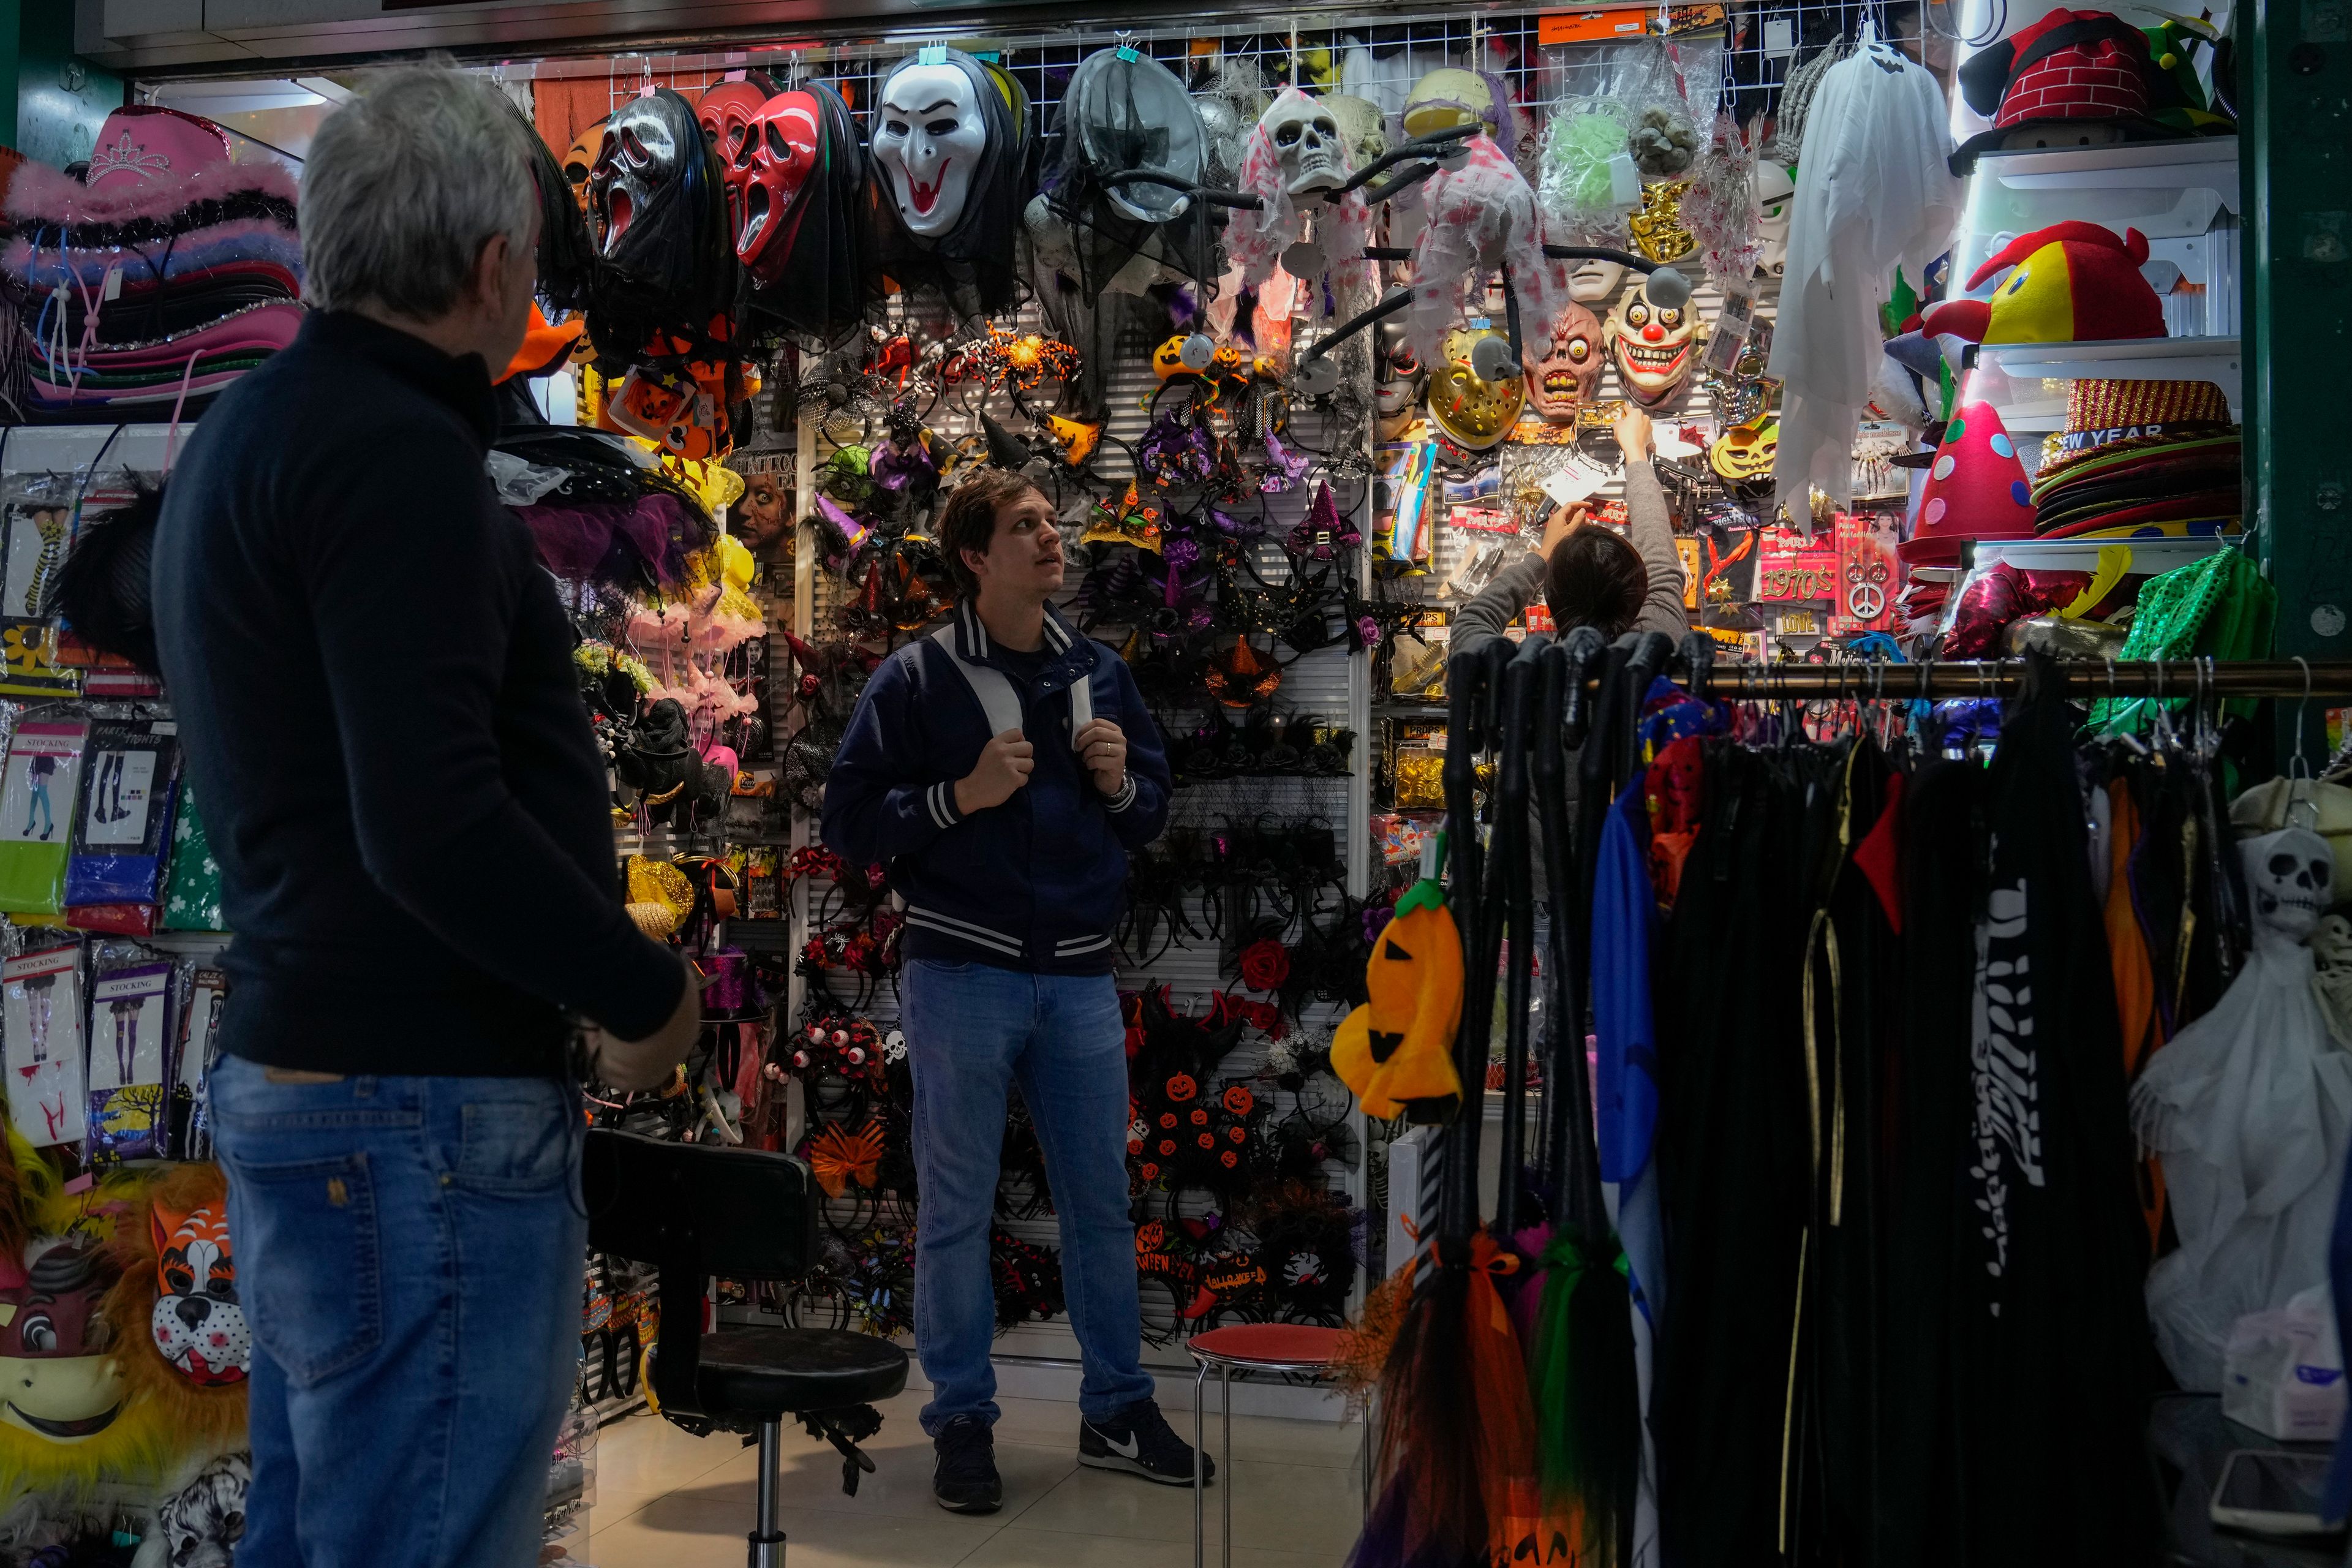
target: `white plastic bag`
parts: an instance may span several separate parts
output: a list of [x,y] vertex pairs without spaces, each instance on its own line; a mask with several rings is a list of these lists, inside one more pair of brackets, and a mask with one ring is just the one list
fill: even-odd
[[2226,1348],[2221,1405],[2224,1415],[2282,1441],[2334,1442],[2347,1413],[2347,1388],[2330,1290],[2324,1283],[2295,1294],[2284,1308],[2243,1315],[2232,1325]]

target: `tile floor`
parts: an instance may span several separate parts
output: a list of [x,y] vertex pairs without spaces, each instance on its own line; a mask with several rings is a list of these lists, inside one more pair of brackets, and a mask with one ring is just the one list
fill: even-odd
[[[1076,1465],[1076,1405],[1050,1400],[1006,1398],[994,1436],[1006,1501],[998,1514],[978,1518],[947,1514],[930,1498],[931,1450],[916,1420],[925,1394],[912,1390],[884,1405],[884,1429],[866,1447],[878,1467],[851,1499],[840,1491],[840,1460],[832,1449],[789,1427],[783,1442],[782,1514],[793,1568],[1187,1568],[1192,1537],[1192,1493]],[[722,1433],[699,1440],[651,1415],[635,1415],[601,1433],[588,1560],[600,1568],[738,1568],[755,1509],[756,1450]],[[1236,1568],[1339,1568],[1358,1532],[1360,1505],[1359,1426],[1236,1415],[1234,1509]],[[1215,1563],[1221,1480],[1209,1493],[1209,1563]],[[1189,1436],[1190,1413],[1170,1412],[1172,1423]],[[1209,1418],[1209,1451],[1219,1452],[1213,1406]]]

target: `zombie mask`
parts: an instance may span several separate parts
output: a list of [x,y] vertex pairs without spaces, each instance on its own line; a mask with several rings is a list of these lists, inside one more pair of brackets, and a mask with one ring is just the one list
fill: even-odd
[[1278,96],[1261,120],[1281,169],[1285,189],[1294,198],[1313,191],[1335,188],[1346,182],[1349,173],[1347,153],[1337,118],[1323,103],[1293,88]]
[[1622,283],[1626,268],[1623,263],[1598,258],[1574,260],[1570,268],[1570,285],[1571,295],[1578,302],[1590,306],[1608,301],[1616,296]]
[[[1540,355],[1528,360],[1527,398],[1538,415],[1555,426],[1573,424],[1580,407],[1594,400],[1606,355],[1601,321],[1585,306],[1571,301],[1559,312]],[[1540,345],[1530,343],[1527,346],[1531,352]]]
[[612,258],[634,223],[671,190],[680,177],[688,149],[680,144],[678,129],[672,116],[664,112],[656,97],[633,100],[612,115],[601,150],[588,177],[590,217],[601,255]]
[[1382,323],[1378,329],[1380,351],[1379,375],[1375,391],[1377,410],[1384,438],[1392,438],[1393,428],[1410,421],[1426,389],[1427,373],[1406,342],[1404,326],[1393,321]]
[[159,1201],[150,1211],[157,1255],[159,1293],[152,1312],[151,1331],[163,1357],[197,1385],[208,1386],[244,1382],[250,1365],[252,1338],[239,1302],[224,1194],[180,1214],[167,1211]]
[[2239,845],[2258,946],[2272,947],[2303,942],[2310,937],[2333,901],[2334,856],[2326,839],[2308,828],[2290,827],[2244,840]]
[[1480,340],[1502,338],[1493,328],[1456,329],[1444,335],[1442,361],[1431,366],[1428,396],[1429,413],[1443,433],[1467,451],[1483,451],[1494,447],[1515,426],[1526,398],[1523,378],[1512,376],[1491,382],[1480,378],[1473,365],[1473,355]]
[[973,76],[952,62],[926,63],[924,55],[896,67],[882,88],[871,140],[872,153],[885,173],[899,218],[910,234],[934,240],[952,232],[962,218],[988,143],[988,127]]
[[72,1445],[96,1436],[113,1424],[125,1404],[126,1391],[113,1357],[101,1349],[100,1300],[111,1282],[96,1247],[68,1240],[50,1246],[31,1261],[23,1286],[0,1289],[0,1425],[13,1426],[53,1443]]
[[1757,212],[1755,229],[1760,244],[1759,266],[1763,271],[1777,278],[1784,274],[1795,185],[1786,166],[1767,160],[1758,164],[1754,185]]
[[763,103],[750,120],[746,140],[727,166],[730,206],[738,258],[761,282],[773,282],[790,254],[802,215],[801,197],[817,161],[820,121],[819,103],[811,93],[797,90],[779,94]]
[[1653,304],[1648,294],[1649,281],[1646,278],[1626,292],[1608,320],[1604,328],[1626,394],[1644,408],[1661,407],[1680,395],[1692,370],[1697,339],[1696,318],[1691,304],[1667,308]]
[[562,160],[563,171],[572,186],[575,199],[583,216],[590,211],[590,174],[597,161],[607,129],[607,121],[599,121],[583,131],[565,153]]

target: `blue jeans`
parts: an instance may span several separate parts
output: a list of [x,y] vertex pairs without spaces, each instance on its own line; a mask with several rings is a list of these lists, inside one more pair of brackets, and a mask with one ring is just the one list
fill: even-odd
[[229,1216],[240,1294],[255,1339],[249,1389],[254,1474],[237,1568],[523,1568],[536,1562],[552,1444],[575,1374],[587,1229],[578,1183],[584,1130],[574,1089],[550,1079],[356,1076],[320,1083],[269,1082],[260,1066],[224,1056],[209,1078],[217,1155],[229,1175]]
[[902,1026],[908,1047],[915,1094],[913,1137],[919,1190],[915,1302],[916,1343],[933,1394],[920,1419],[930,1435],[957,1415],[998,1419],[991,1352],[995,1328],[989,1236],[999,1177],[1009,1083],[1017,1081],[1039,1136],[1059,1224],[1065,1301],[1083,1355],[1080,1414],[1095,1420],[1154,1394],[1154,1380],[1141,1369],[1139,1300],[1126,1164],[1129,1095],[1123,1024],[1113,977],[1038,975],[982,964],[908,961],[902,971]]

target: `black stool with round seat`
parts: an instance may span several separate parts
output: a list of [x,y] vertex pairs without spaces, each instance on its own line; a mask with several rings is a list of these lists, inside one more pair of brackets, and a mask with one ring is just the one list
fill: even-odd
[[908,1376],[907,1352],[885,1340],[845,1331],[773,1327],[701,1328],[707,1282],[714,1277],[740,1281],[795,1281],[807,1274],[816,1256],[818,1189],[804,1162],[768,1151],[669,1142],[608,1130],[594,1130],[586,1139],[583,1184],[593,1248],[658,1268],[662,1333],[650,1360],[650,1388],[665,1417],[698,1435],[722,1429],[756,1436],[760,1452],[757,1522],[749,1538],[751,1568],[783,1568],[785,1540],[777,1524],[781,1426],[790,1416],[831,1441],[844,1456],[845,1489],[855,1494],[856,1474],[875,1468],[856,1444],[879,1427],[879,1418],[866,1406],[901,1392]]

